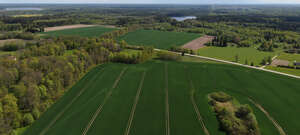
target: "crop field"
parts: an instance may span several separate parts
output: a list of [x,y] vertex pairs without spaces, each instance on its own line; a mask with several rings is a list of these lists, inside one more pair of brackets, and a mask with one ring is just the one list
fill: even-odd
[[202,56],[217,58],[229,61],[234,61],[234,63],[236,59],[235,58],[237,54],[239,59],[238,63],[245,64],[245,61],[248,60],[248,62],[249,66],[252,61],[254,64],[255,65],[259,65],[262,61],[263,59],[268,57],[270,56],[271,58],[275,56],[276,54],[276,52],[266,52],[258,51],[257,49],[253,48],[246,48],[228,47],[206,47],[198,50],[198,54]]
[[36,121],[25,133],[25,135],[56,135],[60,134],[69,135],[95,135],[100,134],[111,135],[204,135],[208,132],[212,135],[226,135],[219,130],[218,122],[208,103],[207,94],[218,91],[223,91],[235,97],[243,104],[248,104],[252,107],[257,119],[262,135],[279,135],[279,133],[273,124],[262,111],[249,101],[248,97],[254,100],[258,103],[277,121],[287,134],[294,135],[298,134],[298,129],[300,117],[299,115],[300,111],[299,105],[300,101],[300,80],[267,72],[230,65],[209,63],[181,62],[162,61],[155,60],[136,65],[116,64],[111,63],[99,66],[93,69],[88,73],[77,83],[55,104]]
[[73,36],[90,37],[95,37],[100,36],[105,33],[108,32],[115,30],[117,29],[113,28],[110,28],[99,26],[95,26],[93,27],[77,28],[72,29],[68,29],[53,31],[45,32],[41,33],[42,35],[47,36]]
[[128,44],[133,45],[137,45],[150,46],[161,49],[169,49],[170,47],[177,46],[181,46],[201,36],[202,35],[189,33],[179,32],[168,32],[152,30],[136,30],[138,31],[131,32],[119,38],[119,40],[125,40]]

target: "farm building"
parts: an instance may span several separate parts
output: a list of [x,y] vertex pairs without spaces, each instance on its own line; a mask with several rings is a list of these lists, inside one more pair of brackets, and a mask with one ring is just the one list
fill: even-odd
[[299,67],[300,67],[300,62],[296,62],[295,60],[294,65],[294,66]]
[[289,61],[285,60],[282,60],[276,59],[272,61],[271,65],[274,66],[282,66],[286,67],[289,66]]

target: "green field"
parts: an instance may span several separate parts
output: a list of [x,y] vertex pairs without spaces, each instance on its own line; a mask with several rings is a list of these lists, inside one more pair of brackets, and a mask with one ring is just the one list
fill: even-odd
[[259,65],[263,59],[268,57],[270,56],[272,57],[276,55],[276,52],[266,52],[258,51],[257,49],[253,48],[246,48],[228,47],[206,47],[198,50],[198,54],[202,56],[204,56],[216,58],[224,60],[233,61],[235,62],[235,58],[237,54],[239,58],[239,63],[244,64],[245,64],[246,59],[248,60],[249,66],[252,61],[254,64],[255,65]]
[[109,28],[100,26],[95,26],[93,27],[77,28],[72,29],[68,29],[55,31],[46,32],[40,33],[44,36],[73,36],[90,37],[95,37],[100,36],[105,33],[110,32],[117,29],[113,28]]
[[300,62],[300,54],[294,54],[284,53],[280,53],[280,54],[277,58],[277,59],[286,60],[291,61],[289,62],[294,62],[295,61]]
[[[130,135],[165,135],[168,129],[172,135],[195,135],[199,134],[204,135],[204,133],[192,104],[192,96],[194,96],[196,104],[196,108],[200,111],[205,124],[211,135],[224,135],[226,134],[218,130],[218,122],[208,104],[207,94],[217,91],[223,91],[235,97],[243,104],[249,104],[253,109],[257,119],[262,135],[278,135],[278,131],[261,111],[248,101],[248,97],[252,98],[263,106],[278,122],[288,134],[295,135],[299,133],[300,107],[299,109],[300,97],[300,80],[267,72],[230,65],[208,63],[151,61],[143,64],[134,65],[118,64],[104,64],[93,69],[75,85],[55,104],[36,121],[25,133],[25,135],[57,135],[61,134],[68,135],[83,135],[85,130],[87,135],[94,135],[98,134],[111,135],[123,135],[127,130]],[[135,102],[138,94],[139,88],[141,88],[138,102]],[[136,108],[132,109],[135,103]]]
[[280,67],[268,66],[264,68],[267,69],[276,71],[289,74],[293,75],[300,76],[300,69],[296,69],[290,68]]
[[128,44],[133,45],[137,45],[150,46],[161,49],[169,49],[170,47],[177,46],[181,46],[188,42],[197,38],[201,36],[202,35],[189,33],[179,32],[168,32],[152,30],[136,30],[138,31],[131,32],[119,38],[119,40],[125,40]]

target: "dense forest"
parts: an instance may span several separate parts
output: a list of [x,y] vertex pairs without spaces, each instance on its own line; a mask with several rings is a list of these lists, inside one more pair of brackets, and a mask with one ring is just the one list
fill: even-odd
[[[0,51],[13,52],[17,52],[12,55],[0,55],[0,134],[11,134],[14,129],[25,127],[33,123],[44,112],[63,95],[65,91],[69,88],[94,66],[100,64],[108,62],[121,62],[131,64],[141,63],[151,58],[153,53],[153,48],[134,47],[128,46],[126,42],[122,41],[117,41],[116,37],[120,36],[137,29],[143,29],[197,33],[215,36],[215,39],[206,45],[222,47],[230,46],[245,47],[254,47],[261,51],[273,51],[277,49],[288,50],[295,50],[300,49],[300,10],[299,6],[288,5],[284,6],[270,5],[239,5],[234,6],[230,5],[116,5],[61,5],[45,4],[35,5],[35,7],[43,9],[38,11],[8,10],[6,8],[25,7],[30,7],[33,5],[0,4],[0,40],[11,39],[22,39],[22,42],[14,42],[0,46]],[[39,32],[43,32],[46,27],[60,26],[72,24],[87,24],[110,25],[122,28],[99,37],[89,38],[73,37],[69,36],[63,37],[55,37],[43,38],[38,36]],[[197,19],[183,21],[179,22],[171,18],[173,16],[197,16]],[[163,59],[177,59],[177,57],[170,54],[162,54],[157,55]],[[130,54],[124,50],[127,48],[141,50],[139,54]],[[170,48],[170,50],[179,51],[175,48]]]

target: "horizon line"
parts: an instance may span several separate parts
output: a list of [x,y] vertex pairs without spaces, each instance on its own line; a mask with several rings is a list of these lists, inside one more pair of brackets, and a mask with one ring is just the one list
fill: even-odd
[[114,3],[96,2],[62,2],[30,2],[26,3],[14,2],[0,2],[0,4],[80,4],[84,5],[89,4],[102,4],[123,5],[129,5],[127,4],[136,5],[300,5],[300,1],[299,3]]

